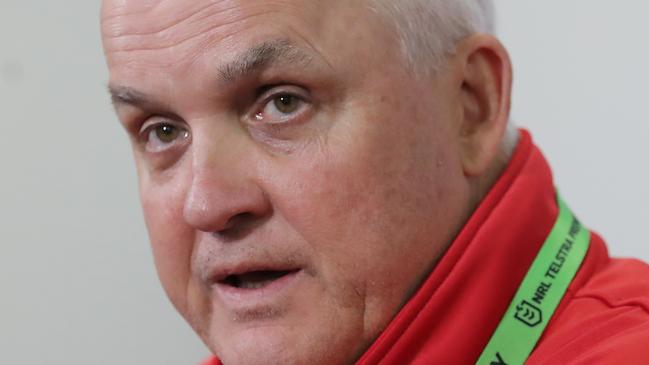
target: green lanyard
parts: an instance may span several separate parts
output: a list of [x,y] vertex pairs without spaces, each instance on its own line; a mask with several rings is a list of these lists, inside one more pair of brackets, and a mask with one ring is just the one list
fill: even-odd
[[481,365],[523,365],[532,352],[584,259],[590,243],[590,232],[583,227],[560,197],[558,196],[559,214],[555,224],[516,293],[503,318],[476,364]]

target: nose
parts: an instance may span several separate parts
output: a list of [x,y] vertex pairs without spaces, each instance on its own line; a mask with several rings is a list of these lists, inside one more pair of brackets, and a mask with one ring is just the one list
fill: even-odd
[[218,146],[207,144],[194,143],[191,182],[186,194],[183,210],[184,218],[187,224],[200,231],[214,233],[222,233],[239,230],[241,226],[248,225],[253,221],[260,221],[271,212],[271,206],[267,196],[256,177],[253,168],[249,165],[241,146],[235,150],[224,151],[227,147],[222,144]]

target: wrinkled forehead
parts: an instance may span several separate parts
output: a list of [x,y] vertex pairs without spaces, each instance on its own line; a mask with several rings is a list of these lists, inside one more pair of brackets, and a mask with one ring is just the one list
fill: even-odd
[[104,35],[133,34],[138,34],[142,35],[163,32],[181,28],[185,26],[206,24],[217,25],[227,27],[228,23],[236,22],[242,18],[258,16],[270,12],[280,16],[286,12],[302,17],[307,17],[319,5],[323,5],[322,1],[288,0],[265,1],[260,0],[119,0],[103,0],[101,15]]
[[151,67],[158,62],[176,64],[181,61],[199,57],[207,48],[220,47],[219,52],[227,52],[242,45],[246,38],[262,38],[276,33],[276,37],[296,39],[317,49],[335,45],[341,39],[331,30],[349,28],[351,35],[353,30],[371,24],[368,20],[374,17],[362,0],[350,1],[342,0],[180,0],[104,0],[102,8],[102,36],[109,66],[118,58],[149,55],[152,61],[146,66]]

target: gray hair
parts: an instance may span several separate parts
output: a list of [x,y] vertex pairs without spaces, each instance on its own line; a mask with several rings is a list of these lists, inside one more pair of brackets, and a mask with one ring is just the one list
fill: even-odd
[[[403,55],[412,71],[416,73],[436,73],[449,56],[453,54],[458,42],[475,33],[495,34],[495,16],[493,0],[369,0],[370,8],[395,26]],[[501,147],[501,154],[504,161],[508,160],[518,143],[519,133],[514,124],[510,121],[505,132]]]
[[396,29],[403,53],[409,66],[415,70],[422,71],[435,71],[454,50],[458,42],[462,39],[477,32],[488,33],[494,33],[495,19],[493,4],[493,0],[369,0],[370,5],[374,11],[392,21]]

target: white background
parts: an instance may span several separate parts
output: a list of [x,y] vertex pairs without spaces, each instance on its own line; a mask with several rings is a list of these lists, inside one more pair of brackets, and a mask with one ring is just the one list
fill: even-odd
[[[105,92],[107,73],[102,59],[98,26],[99,2],[86,0],[46,1],[0,0],[0,239],[0,364],[196,364],[207,351],[166,301],[155,275],[137,199],[135,176],[125,135],[119,128]],[[565,197],[584,222],[604,235],[614,254],[649,259],[646,235],[649,203],[647,161],[649,155],[648,90],[649,81],[648,2],[639,1],[555,0],[537,1],[504,0],[498,3],[499,31],[515,62],[514,121],[531,130],[554,167],[557,183]]]

